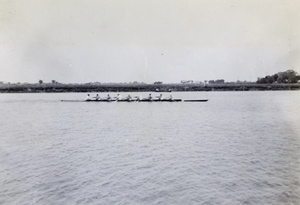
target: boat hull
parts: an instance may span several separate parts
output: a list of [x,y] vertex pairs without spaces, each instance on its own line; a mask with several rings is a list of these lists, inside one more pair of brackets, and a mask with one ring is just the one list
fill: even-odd
[[108,100],[106,99],[100,99],[98,100],[61,100],[61,102],[206,102],[209,100],[207,99],[195,100],[191,100],[173,99],[140,99],[141,100],[135,99],[123,99],[119,100],[113,99]]
[[179,102],[183,100],[179,99],[171,99],[173,100],[169,99],[139,99],[141,100],[136,99],[132,99],[128,100],[130,99],[113,100],[104,100],[106,99],[102,100],[103,99],[99,100],[89,100],[85,102]]
[[209,100],[207,99],[204,99],[200,100],[184,100],[184,102],[207,102]]

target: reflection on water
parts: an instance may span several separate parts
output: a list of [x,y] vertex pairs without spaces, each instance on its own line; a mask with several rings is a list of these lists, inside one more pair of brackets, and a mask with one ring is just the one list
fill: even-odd
[[173,93],[174,98],[195,99],[211,98],[208,103],[87,103],[59,102],[63,99],[85,99],[85,94],[74,93],[68,94],[0,94],[0,107],[1,140],[0,149],[0,204],[214,204],[299,204],[300,186],[299,182],[300,166],[299,158],[300,138],[300,92],[278,91],[280,92],[215,92]]

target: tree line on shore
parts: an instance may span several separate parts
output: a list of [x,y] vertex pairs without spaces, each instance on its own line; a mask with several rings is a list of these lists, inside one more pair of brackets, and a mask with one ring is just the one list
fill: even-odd
[[261,84],[265,84],[282,83],[298,83],[299,79],[300,81],[300,76],[298,75],[296,71],[290,69],[284,72],[279,72],[273,75],[268,75],[264,77],[258,79],[256,83]]
[[[300,75],[298,75],[296,71],[290,69],[286,71],[277,73],[272,75],[268,75],[264,77],[259,77],[256,82],[240,81],[239,80],[235,82],[227,82],[226,83],[224,79],[212,80],[205,80],[204,82],[198,81],[189,80],[187,81],[183,80],[179,83],[168,83],[171,84],[201,84],[205,85],[214,84],[220,85],[225,84],[250,84],[254,83],[259,84],[271,84],[275,83],[280,84],[291,84],[298,83],[300,79]],[[39,86],[43,86],[47,85],[52,86],[75,86],[82,85],[86,86],[95,85],[101,86],[104,85],[116,85],[120,86],[135,85],[141,85],[141,84],[145,85],[148,83],[138,82],[137,81],[126,83],[107,83],[93,82],[81,84],[75,83],[71,83],[67,84],[61,83],[55,80],[53,80],[49,83],[45,83],[43,80],[39,80],[38,83],[34,84],[28,83],[19,83],[21,82],[11,84],[10,82],[6,83],[6,85],[17,85],[30,86],[28,85],[35,86],[33,85]],[[152,83],[155,85],[163,85],[164,83],[160,81],[159,81]],[[5,85],[5,83],[1,81],[0,80],[0,85]]]

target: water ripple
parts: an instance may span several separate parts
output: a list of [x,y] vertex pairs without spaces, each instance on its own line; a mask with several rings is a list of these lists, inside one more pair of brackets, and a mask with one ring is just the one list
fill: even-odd
[[[300,168],[299,150],[300,150],[299,107],[297,103],[299,92],[257,92],[253,93],[243,92],[212,92],[209,103],[200,104],[194,103],[105,103],[101,104],[69,103],[60,103],[61,94],[37,95],[22,96],[18,101],[0,98],[1,126],[0,165],[0,204],[212,204],[299,204],[300,186],[299,180]],[[183,98],[197,98],[200,93],[177,93]],[[83,94],[66,94],[68,99],[79,99]],[[19,98],[17,94],[9,97]]]

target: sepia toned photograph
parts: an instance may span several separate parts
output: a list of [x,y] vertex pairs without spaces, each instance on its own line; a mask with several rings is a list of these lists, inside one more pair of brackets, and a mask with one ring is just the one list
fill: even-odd
[[300,205],[300,1],[296,0],[75,0],[0,0],[0,205],[206,205]]

